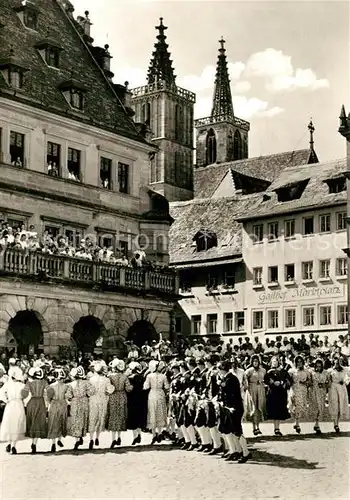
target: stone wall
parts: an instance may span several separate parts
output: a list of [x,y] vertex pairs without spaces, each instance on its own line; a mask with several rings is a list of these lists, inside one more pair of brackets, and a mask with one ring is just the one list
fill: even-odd
[[[0,347],[10,347],[14,345],[14,340],[8,329],[10,320],[15,317],[18,312],[27,310],[35,313],[41,324],[44,340],[44,353],[57,354],[60,346],[74,346],[74,342],[71,338],[74,326],[82,317],[93,316],[101,322],[103,339],[102,349],[105,354],[118,353],[118,348],[127,337],[129,328],[137,321],[142,319],[151,322],[158,334],[162,334],[163,338],[168,338],[170,333],[170,313],[172,309],[172,304],[160,306],[156,299],[147,299],[140,297],[123,296],[116,294],[66,290],[66,291],[58,289],[56,294],[54,288],[49,286],[25,285],[12,292],[0,294]],[[2,292],[4,287],[0,286]]]

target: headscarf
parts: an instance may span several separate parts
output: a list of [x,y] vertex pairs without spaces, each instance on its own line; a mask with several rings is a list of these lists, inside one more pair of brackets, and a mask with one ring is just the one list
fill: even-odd
[[85,374],[84,368],[80,366],[79,366],[71,369],[70,374],[71,377],[76,379],[80,378],[84,378]]
[[39,367],[31,367],[28,372],[29,377],[38,379],[42,379],[44,376],[44,371]]
[[18,367],[16,366],[12,366],[14,367],[11,367],[8,373],[8,375],[10,378],[19,382],[23,382],[24,378],[22,370]]
[[57,380],[62,380],[66,378],[66,374],[64,370],[62,368],[58,368],[53,371],[53,377]]
[[150,372],[152,373],[156,371],[158,366],[158,361],[154,360],[151,360],[148,367]]
[[110,364],[112,368],[117,370],[121,372],[123,372],[125,369],[125,363],[124,361],[117,358],[113,360],[112,361]]

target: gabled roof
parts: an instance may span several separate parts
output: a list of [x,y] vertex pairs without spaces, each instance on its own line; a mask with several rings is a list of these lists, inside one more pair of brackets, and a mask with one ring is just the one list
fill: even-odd
[[[241,242],[241,224],[235,220],[238,216],[243,216],[249,208],[253,204],[260,198],[260,194],[253,194],[244,196],[218,199],[194,200],[186,202],[174,202],[170,204],[170,213],[174,220],[169,233],[170,245],[170,264],[205,261],[240,255],[242,251]],[[218,246],[205,251],[197,252],[193,237],[201,230],[212,231],[216,233]]]
[[[26,76],[25,88],[15,94],[0,74],[0,96],[16,100],[48,111],[91,124],[140,141],[145,142],[137,131],[134,124],[113,89],[111,84],[93,57],[88,44],[88,39],[83,36],[78,24],[61,5],[59,0],[31,0],[39,12],[38,31],[26,28],[21,21],[14,9],[22,4],[20,0],[8,0],[0,2],[0,16],[1,22],[4,26],[0,28],[2,57],[8,57],[12,47],[14,56],[24,66],[30,69]],[[87,89],[84,112],[73,111],[59,88],[59,84],[73,78]],[[48,36],[61,48],[59,69],[48,67],[35,46],[41,42],[47,40]]]
[[319,162],[315,152],[309,149],[293,151],[251,158],[219,164],[215,164],[199,168],[194,170],[194,194],[195,198],[208,198],[212,196],[229,170],[230,169],[247,176],[271,182],[275,180],[285,167],[292,167],[296,165],[306,165],[312,163]]
[[[286,168],[281,174],[269,187],[264,194],[260,193],[258,202],[251,206],[243,216],[238,218],[241,222],[259,218],[274,216],[280,214],[306,210],[318,207],[336,205],[338,204],[343,205],[347,202],[347,194],[345,190],[339,193],[329,193],[329,188],[325,180],[332,179],[342,176],[347,170],[346,158],[330,162],[298,166]],[[308,181],[306,186],[300,198],[293,200],[279,203],[276,191],[282,188],[291,186],[304,181]]]

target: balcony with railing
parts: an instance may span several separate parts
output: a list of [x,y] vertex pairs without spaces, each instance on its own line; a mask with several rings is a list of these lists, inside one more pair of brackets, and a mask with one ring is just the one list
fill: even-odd
[[62,256],[50,255],[37,252],[28,252],[8,248],[0,253],[0,276],[7,277],[14,277],[45,282],[60,283],[80,287],[88,287],[103,291],[131,293],[140,293],[158,296],[168,296],[175,297],[178,293],[178,282],[176,272],[172,269],[158,268],[135,268],[115,265],[101,262],[96,262]]
[[194,103],[196,99],[195,93],[177,86],[176,84],[170,83],[160,80],[150,84],[131,89],[133,99],[144,96],[144,95],[158,92],[163,91],[167,91],[172,93],[184,99],[189,100]]
[[250,123],[242,119],[235,116],[234,117],[227,115],[223,114],[221,115],[217,115],[213,117],[210,116],[198,119],[195,120],[195,127],[206,126],[212,125],[217,123],[228,122],[232,123],[237,127],[246,131],[250,131]]

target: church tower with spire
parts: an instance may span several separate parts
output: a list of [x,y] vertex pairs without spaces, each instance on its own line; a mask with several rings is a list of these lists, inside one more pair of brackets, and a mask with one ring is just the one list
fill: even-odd
[[202,167],[216,163],[221,163],[248,158],[248,135],[250,128],[250,123],[235,116],[234,112],[226,57],[225,40],[221,37],[217,64],[211,116],[196,120],[195,125],[197,133],[196,148],[196,163],[197,167]]
[[132,102],[135,112],[135,122],[147,125],[154,143],[159,147],[159,151],[151,161],[150,182],[152,189],[163,195],[170,201],[181,201],[193,199],[193,111],[195,100],[195,94],[176,85],[176,76],[173,69],[165,33],[166,28],[161,17],[160,22],[156,28],[158,32],[157,38],[149,67],[146,85],[132,90]]

